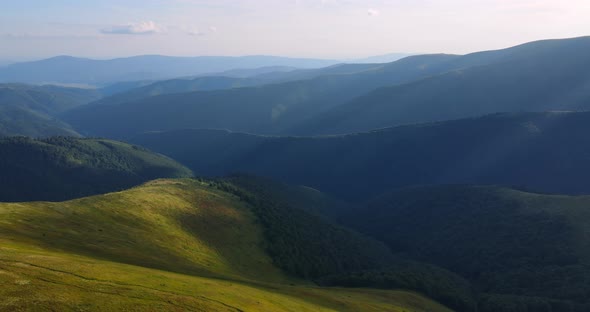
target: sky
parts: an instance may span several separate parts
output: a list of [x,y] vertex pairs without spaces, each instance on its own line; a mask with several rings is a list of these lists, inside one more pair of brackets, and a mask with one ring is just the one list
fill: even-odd
[[350,59],[392,53],[446,53],[463,54],[477,51],[503,48],[535,40],[554,38],[564,38],[590,35],[590,0],[99,0],[0,0],[0,61],[37,59],[59,55],[69,55],[104,59],[136,55],[154,54],[184,56],[217,55],[237,56],[246,55],[271,55],[333,59]]

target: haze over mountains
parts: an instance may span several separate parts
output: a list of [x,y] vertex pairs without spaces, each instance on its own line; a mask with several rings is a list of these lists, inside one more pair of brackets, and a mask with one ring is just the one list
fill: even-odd
[[[138,95],[125,103],[116,98],[110,106],[107,98],[100,101],[105,105],[82,108],[66,115],[65,119],[84,134],[114,137],[128,137],[144,132],[191,128],[212,128],[263,134],[300,135],[335,134],[356,132],[396,125],[471,117],[497,112],[542,111],[551,110],[584,110],[588,102],[587,92],[589,77],[585,69],[590,63],[590,58],[586,52],[590,46],[590,37],[572,39],[540,41],[508,49],[471,54],[463,56],[445,55],[412,56],[393,63],[381,65],[346,65],[328,68],[326,72],[320,72],[310,79],[245,88],[156,96],[137,101]],[[110,127],[103,127],[107,119]],[[142,114],[134,113],[141,108]]]
[[354,63],[361,64],[366,63],[370,64],[383,63],[390,63],[415,54],[405,53],[390,53],[388,54],[380,55],[368,57],[367,58],[357,59],[349,61],[349,63]]
[[461,63],[455,67],[461,69],[410,84],[384,88],[376,90],[343,106],[337,108],[305,126],[307,133],[345,133],[369,130],[393,125],[453,119],[476,116],[500,111],[505,112],[558,110],[587,110],[589,105],[590,75],[586,69],[590,66],[590,56],[586,52],[590,47],[590,37],[531,43],[505,50],[468,55],[451,62]]
[[[54,307],[77,310],[136,309],[239,311],[346,311],[587,312],[590,308],[590,240],[587,236],[590,183],[590,37],[529,42],[511,48],[467,54],[388,55],[347,64],[327,60],[256,57],[231,58],[223,57],[176,58],[149,56],[102,61],[64,57],[0,67],[0,119],[0,243],[0,282],[9,286],[0,288],[1,311]],[[45,81],[69,86],[43,85]]]
[[281,66],[303,68],[313,68],[329,66],[337,63],[336,61],[312,59],[302,59],[265,56],[225,57],[208,56],[198,57],[175,57],[151,55],[106,60],[97,60],[64,56],[59,56],[44,60],[11,64],[0,68],[0,82],[43,83],[54,83],[105,84],[123,81],[160,79],[220,72],[235,69],[242,69],[272,66]]
[[[413,56],[390,64],[339,65],[323,69],[274,75],[273,79],[283,80],[288,79],[293,81],[282,83],[273,83],[254,88],[239,88],[209,92],[196,92],[166,95],[115,105],[90,106],[69,113],[64,118],[74,125],[80,124],[80,130],[88,134],[120,137],[148,131],[167,130],[174,128],[187,128],[197,123],[203,128],[225,128],[233,130],[267,134],[272,133],[288,133],[290,128],[304,121],[345,103],[351,99],[380,86],[401,83],[432,75],[431,66],[455,57],[446,55]],[[110,117],[109,133],[101,133],[101,116],[118,116],[114,118]],[[141,117],[132,114],[140,105],[144,111]],[[153,119],[153,123],[134,119],[139,117]],[[435,73],[446,69],[442,66],[433,69]],[[108,99],[102,99],[101,103],[108,104]],[[159,118],[149,116],[158,114]],[[115,98],[114,105],[119,102]]]

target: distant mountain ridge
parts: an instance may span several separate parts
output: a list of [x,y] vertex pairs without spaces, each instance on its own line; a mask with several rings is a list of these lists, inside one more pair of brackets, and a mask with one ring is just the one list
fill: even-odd
[[[82,133],[117,138],[123,138],[147,131],[172,130],[182,128],[219,128],[263,134],[289,133],[290,129],[311,118],[347,102],[380,86],[403,83],[426,77],[445,69],[434,65],[456,58],[451,55],[425,55],[411,57],[389,64],[345,64],[320,69],[300,70],[284,73],[278,73],[247,78],[251,82],[260,79],[270,79],[271,83],[253,87],[201,92],[167,94],[124,102],[114,101],[115,105],[94,105],[65,114],[64,119]],[[110,126],[104,127],[106,118]],[[104,99],[101,103],[108,104],[108,99]],[[204,77],[203,81],[211,78]]]
[[443,74],[406,84],[379,88],[344,105],[335,108],[309,122],[302,124],[294,133],[302,135],[351,133],[398,125],[437,121],[479,116],[497,112],[511,112],[561,110],[584,111],[590,109],[590,36],[570,39],[548,40],[529,43],[502,50],[476,53],[457,58],[444,65],[456,68]]
[[419,53],[387,53],[389,54],[378,55],[357,59],[351,60],[350,63],[359,63],[363,64],[368,63],[388,63],[396,61],[401,59],[407,57],[414,55],[416,55]]
[[62,56],[36,61],[11,64],[0,68],[0,82],[43,83],[71,83],[104,84],[122,81],[143,80],[153,80],[220,72],[231,70],[256,68],[272,66],[306,68],[316,68],[334,65],[338,61],[314,59],[293,58],[268,56],[220,57],[212,56],[190,57],[177,57],[153,55],[146,55],[108,60],[100,60]]
[[[270,84],[277,84],[312,79],[320,76],[335,75],[344,75],[381,69],[382,64],[339,64],[319,69],[302,69],[267,67],[251,70],[232,70],[215,74],[206,74],[202,76],[186,78],[181,78],[151,82],[143,81],[136,82],[120,83],[99,90],[109,95],[90,104],[95,105],[117,105],[161,95],[196,92],[197,91],[211,91],[250,87],[263,87]],[[112,89],[117,90],[113,94],[109,94]]]

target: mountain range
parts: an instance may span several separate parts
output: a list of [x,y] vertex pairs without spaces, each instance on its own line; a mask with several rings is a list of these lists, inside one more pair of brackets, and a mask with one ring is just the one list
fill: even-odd
[[[390,64],[379,64],[341,65],[318,70],[284,73],[279,74],[280,78],[291,75],[290,81],[247,88],[235,88],[205,92],[177,93],[152,97],[120,103],[116,99],[111,106],[106,98],[100,102],[106,105],[93,105],[70,112],[64,116],[65,120],[86,134],[113,137],[127,137],[146,131],[168,130],[180,128],[225,128],[233,130],[260,133],[276,133],[287,130],[300,122],[343,104],[353,98],[381,86],[405,82],[425,77],[431,74],[430,66],[454,57],[445,55],[429,55],[412,57]],[[110,125],[107,130],[101,126],[108,115]],[[140,116],[133,113],[139,109],[144,110]]]
[[[585,69],[590,67],[590,58],[586,52],[590,49],[590,37],[541,41],[502,50],[476,53],[463,56],[449,55],[431,55],[413,56],[388,64],[341,65],[316,72],[313,77],[303,77],[299,80],[251,87],[235,88],[212,91],[166,94],[140,99],[136,96],[123,103],[116,97],[110,105],[108,98],[101,100],[102,105],[86,106],[68,113],[62,118],[81,133],[118,138],[128,138],[143,132],[193,128],[225,129],[258,134],[287,135],[307,135],[352,133],[397,125],[472,117],[498,112],[544,111],[551,110],[585,110],[588,100],[587,92],[589,78]],[[297,71],[285,75],[297,75]]]
[[497,112],[511,112],[561,110],[577,111],[589,109],[590,76],[587,70],[590,66],[590,56],[587,52],[590,48],[590,37],[565,40],[552,40],[531,43],[504,50],[468,55],[452,62],[470,63],[476,60],[476,64],[468,67],[456,66],[457,70],[404,85],[381,88],[369,93],[335,109],[300,127],[302,133],[321,134],[347,133],[370,130],[393,125],[445,120],[476,116]]
[[266,57],[214,57],[180,58],[148,56],[103,61],[63,57],[0,67],[0,117],[0,284],[0,310],[151,311],[155,310],[242,311],[589,312],[590,308],[590,239],[588,233],[590,193],[590,37],[531,42],[506,49],[467,54],[389,55],[348,64],[325,60]]
[[15,82],[36,84],[45,83],[67,83],[101,85],[124,81],[161,79],[221,72],[229,70],[242,69],[248,69],[271,66],[306,68],[316,68],[328,66],[338,63],[337,61],[313,59],[290,58],[269,56],[224,57],[216,56],[188,57],[177,57],[154,55],[147,55],[105,60],[99,60],[73,57],[69,56],[59,56],[37,61],[16,63],[0,67],[0,82]]

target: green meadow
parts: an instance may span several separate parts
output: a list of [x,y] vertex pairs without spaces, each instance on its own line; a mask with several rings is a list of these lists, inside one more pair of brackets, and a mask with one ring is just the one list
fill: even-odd
[[439,304],[416,293],[399,290],[324,288],[286,274],[276,267],[265,251],[265,242],[261,227],[250,207],[234,196],[194,180],[157,180],[125,191],[60,202],[0,203],[0,285],[0,310],[5,311],[203,311],[450,311]]

